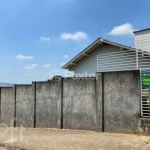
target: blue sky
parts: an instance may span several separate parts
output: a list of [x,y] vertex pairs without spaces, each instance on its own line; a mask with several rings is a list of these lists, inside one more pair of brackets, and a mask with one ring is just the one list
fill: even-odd
[[1,59],[0,68],[0,82],[11,83],[30,83],[33,81],[44,81],[50,78],[50,72],[54,69],[60,69],[62,65],[68,61],[99,37],[103,38],[131,46],[134,46],[134,40],[132,32],[139,29],[150,28],[150,8],[149,10],[150,0],[128,0],[124,1],[116,0],[44,0],[0,0],[0,61]]

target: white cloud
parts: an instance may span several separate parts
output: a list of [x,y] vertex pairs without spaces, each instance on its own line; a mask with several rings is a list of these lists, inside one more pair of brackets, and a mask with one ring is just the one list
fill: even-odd
[[37,64],[31,64],[33,65],[28,65],[24,68],[27,69],[35,69],[37,66]]
[[67,63],[65,62],[64,62],[60,64],[61,67],[65,65]]
[[40,40],[49,42],[51,39],[48,37],[40,37]]
[[17,55],[16,54],[15,58],[21,60],[26,60],[33,59],[35,57],[29,56],[25,56],[21,54]]
[[61,39],[66,40],[73,40],[78,41],[83,40],[88,38],[88,36],[85,32],[81,32],[79,31],[75,33],[65,33],[61,34]]
[[64,58],[68,58],[70,56],[66,55],[65,54]]
[[51,67],[51,65],[50,64],[47,64],[43,65],[43,67]]
[[114,27],[108,34],[113,35],[117,35],[115,36],[120,35],[133,35],[134,28],[133,28],[132,24],[128,23],[124,24],[123,24],[119,26]]

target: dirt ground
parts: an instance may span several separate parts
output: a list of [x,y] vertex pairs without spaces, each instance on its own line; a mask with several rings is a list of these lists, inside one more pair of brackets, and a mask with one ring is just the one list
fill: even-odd
[[66,130],[48,129],[32,129],[26,128],[25,130],[18,128],[8,128],[7,130],[4,128],[0,128],[0,150],[13,149],[18,150],[16,149],[29,150],[150,150],[150,136],[136,135],[129,134],[107,133],[102,133],[87,131]]

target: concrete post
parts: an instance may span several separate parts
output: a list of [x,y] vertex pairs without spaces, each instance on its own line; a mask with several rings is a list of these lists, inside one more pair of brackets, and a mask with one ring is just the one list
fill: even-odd
[[34,104],[34,116],[33,127],[36,128],[36,82],[32,82],[32,90],[33,94],[32,92]]
[[103,116],[102,112],[103,114],[102,101],[102,93],[103,95],[102,90],[103,92],[102,87],[102,73],[97,73],[96,76],[96,94],[97,106],[96,104],[97,109],[96,107],[97,113],[97,117],[96,115],[97,119],[97,124],[99,127],[99,132],[102,132],[103,121],[102,116]]
[[0,124],[1,122],[1,86],[0,88]]
[[14,95],[13,93],[14,97],[14,127],[16,127],[16,118],[15,120],[16,116],[16,85],[14,85],[13,87],[13,91]]

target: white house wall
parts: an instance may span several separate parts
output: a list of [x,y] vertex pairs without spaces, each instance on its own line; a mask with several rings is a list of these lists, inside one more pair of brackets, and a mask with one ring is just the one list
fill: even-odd
[[[104,54],[116,52],[120,52],[121,50],[121,48],[115,46],[109,45],[103,45],[101,46],[96,49],[87,57],[86,57],[76,64],[78,65],[74,67],[74,71],[75,75],[86,76],[84,77],[89,76],[95,76],[95,75],[97,71],[97,56],[101,54]],[[130,69],[132,69],[130,70],[135,69],[136,64],[134,67],[130,67],[130,68],[126,66],[127,67],[123,68],[125,70]],[[115,70],[115,68],[107,66],[106,64],[104,68],[109,68],[111,70]],[[124,59],[118,61],[121,62],[118,64],[124,64]],[[117,59],[116,62],[118,63]],[[135,57],[132,58],[135,59]],[[110,60],[112,60],[111,57]],[[115,59],[114,62],[115,64]],[[101,64],[103,64],[102,62]]]
[[150,30],[146,30],[142,31],[134,33],[135,34],[135,38],[134,43],[135,41],[135,46],[136,48],[144,50],[150,52]]

